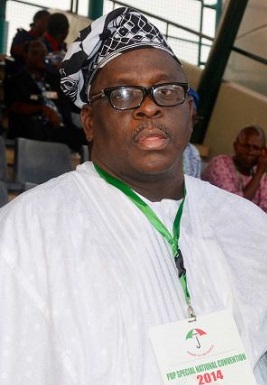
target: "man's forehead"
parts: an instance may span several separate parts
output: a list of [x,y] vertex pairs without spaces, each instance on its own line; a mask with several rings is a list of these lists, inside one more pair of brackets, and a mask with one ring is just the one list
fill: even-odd
[[239,137],[238,140],[241,144],[256,143],[262,146],[264,146],[265,141],[264,140],[261,135],[255,132],[254,133],[242,132]]

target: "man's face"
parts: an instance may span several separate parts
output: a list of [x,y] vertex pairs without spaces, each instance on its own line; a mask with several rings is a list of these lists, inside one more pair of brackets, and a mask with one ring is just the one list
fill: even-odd
[[[191,135],[191,129],[192,100],[187,98],[184,103],[173,107],[160,107],[147,95],[139,108],[121,111],[114,109],[106,98],[100,99],[85,107],[82,112],[82,118],[87,138],[93,138],[92,160],[108,172],[119,177],[145,178],[149,176],[167,173],[174,174],[182,169],[182,153]],[[121,55],[111,61],[99,71],[93,84],[90,95],[98,94],[102,89],[110,87],[127,85],[149,87],[163,83],[186,82],[184,72],[177,63],[169,54],[157,49],[138,49]]]
[[36,41],[32,41],[34,42],[31,42],[25,59],[27,67],[34,70],[45,70],[45,67],[46,68],[44,59],[47,54],[47,50],[45,46],[42,42]]
[[49,14],[46,14],[44,15],[35,22],[35,29],[37,29],[37,30],[40,35],[41,36],[46,30],[48,20],[49,16]]
[[243,134],[234,144],[235,154],[235,158],[240,165],[245,168],[250,168],[256,165],[259,157],[262,153],[264,146],[264,142],[263,138],[259,135],[255,134],[251,135],[247,135]]

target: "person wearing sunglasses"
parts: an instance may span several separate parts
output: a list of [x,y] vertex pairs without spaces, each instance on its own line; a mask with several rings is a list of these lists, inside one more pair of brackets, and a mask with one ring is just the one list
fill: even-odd
[[[201,365],[206,368],[206,382],[221,382],[227,371],[223,366],[231,362],[235,383],[244,384],[246,379],[253,381],[253,370],[259,385],[266,383],[266,368],[265,353],[267,349],[266,260],[267,243],[266,239],[267,217],[261,210],[250,202],[183,173],[182,156],[192,132],[193,100],[188,94],[189,85],[182,65],[161,33],[143,14],[132,8],[120,7],[94,21],[69,48],[61,67],[62,89],[81,110],[81,118],[88,141],[92,142],[91,159],[73,171],[27,191],[0,210],[0,353],[1,373],[5,385],[49,385],[103,385],[162,385],[176,378],[175,383],[198,383],[204,379]],[[217,355],[219,345],[224,359]],[[206,365],[215,359],[215,364]]]

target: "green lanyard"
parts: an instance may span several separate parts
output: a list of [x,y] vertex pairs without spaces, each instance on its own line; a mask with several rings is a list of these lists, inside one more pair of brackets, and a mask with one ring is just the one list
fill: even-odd
[[[102,178],[106,180],[107,182],[120,190],[131,199],[134,204],[141,210],[153,226],[161,235],[165,237],[171,247],[173,255],[175,259],[182,258],[181,252],[178,245],[178,242],[180,234],[180,225],[184,202],[184,197],[181,203],[177,212],[173,225],[173,236],[161,221],[150,207],[131,189],[128,185],[121,181],[110,175],[98,166],[99,165],[93,164],[96,170]],[[189,306],[189,311],[191,317],[193,314],[191,310],[190,297],[187,285],[186,274],[185,268],[180,276],[180,280],[185,296],[186,302]]]

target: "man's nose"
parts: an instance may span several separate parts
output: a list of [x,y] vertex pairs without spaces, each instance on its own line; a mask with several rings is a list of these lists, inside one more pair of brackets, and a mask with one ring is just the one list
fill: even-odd
[[136,118],[153,117],[158,117],[162,115],[162,107],[156,104],[156,103],[153,98],[153,96],[149,94],[145,94],[141,106],[134,110],[134,115]]

